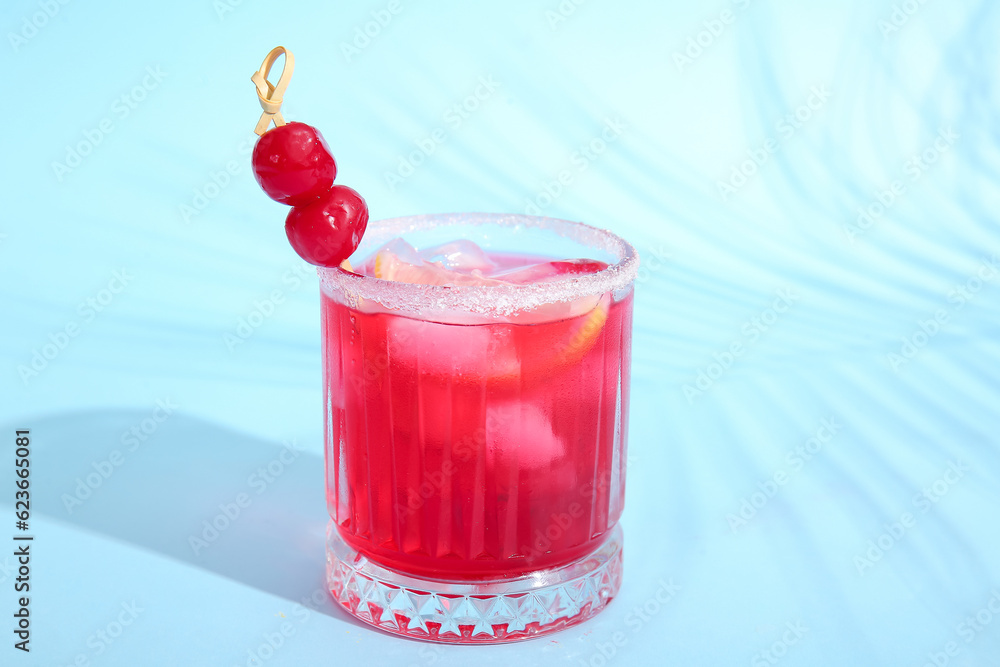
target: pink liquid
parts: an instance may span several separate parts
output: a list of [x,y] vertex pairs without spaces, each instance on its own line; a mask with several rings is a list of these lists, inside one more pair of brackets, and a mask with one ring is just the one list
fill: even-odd
[[[348,307],[324,291],[322,301],[328,509],[343,540],[382,566],[419,577],[472,580],[508,576],[564,565],[592,552],[618,520],[623,506],[632,309],[632,293],[616,302],[607,294],[596,308],[574,317],[531,324],[499,323],[468,325],[443,324],[384,313],[365,313]],[[496,257],[505,270],[537,259]]]

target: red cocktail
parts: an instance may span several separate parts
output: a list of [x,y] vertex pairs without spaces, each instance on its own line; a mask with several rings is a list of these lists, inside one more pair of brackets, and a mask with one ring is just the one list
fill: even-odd
[[[624,494],[633,282],[638,260],[631,246],[612,234],[583,225],[547,219],[473,214],[400,219],[369,224],[355,270],[321,269],[328,508],[331,516],[328,556],[330,584],[336,598],[355,616],[392,632],[442,641],[506,641],[534,636],[579,622],[599,611],[619,589],[621,574],[620,518]],[[372,254],[381,243],[400,235],[419,249],[397,240]],[[441,239],[464,239],[439,246]]]
[[[332,520],[328,532],[328,581],[332,594],[351,614],[382,629],[412,637],[460,643],[511,641],[538,636],[584,620],[601,610],[620,589],[622,561],[620,518],[624,496],[633,283],[639,262],[632,246],[611,233],[582,224],[533,217],[472,214],[404,218],[368,225],[368,205],[357,191],[335,182],[338,166],[321,133],[309,124],[285,122],[279,110],[294,66],[293,54],[281,46],[272,49],[252,77],[262,110],[252,160],[255,178],[269,197],[291,207],[284,222],[287,239],[304,260],[318,266],[321,279],[327,503]],[[274,62],[285,56],[278,83],[267,80]]]

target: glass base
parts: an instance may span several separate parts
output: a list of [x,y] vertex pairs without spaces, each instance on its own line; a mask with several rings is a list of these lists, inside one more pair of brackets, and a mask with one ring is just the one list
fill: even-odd
[[356,618],[386,631],[417,639],[449,643],[500,643],[535,638],[579,623],[595,615],[608,604],[620,588],[622,576],[622,531],[617,525],[598,548],[588,556],[562,567],[537,571],[515,578],[474,581],[455,581],[418,578],[387,569],[376,564],[344,542],[331,521],[327,542],[327,582],[334,599]]

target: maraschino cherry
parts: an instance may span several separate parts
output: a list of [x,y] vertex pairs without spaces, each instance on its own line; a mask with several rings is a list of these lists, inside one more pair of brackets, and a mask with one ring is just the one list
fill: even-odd
[[[334,184],[338,166],[318,129],[303,123],[291,122],[286,124],[280,112],[280,106],[294,67],[294,58],[291,52],[280,46],[270,52],[257,72],[252,76],[263,111],[255,131],[260,137],[253,151],[252,161],[255,178],[267,195],[276,201],[293,206],[286,219],[286,234],[293,248],[304,260],[314,265],[330,267],[341,265],[357,248],[368,222],[368,208],[363,198],[351,188]],[[270,83],[267,78],[274,61],[283,53],[286,59],[277,85]],[[272,121],[276,127],[269,130]]]
[[296,206],[312,203],[328,192],[333,185],[337,170],[335,161],[322,135],[314,127],[298,122],[290,122],[267,131],[257,142],[252,155],[253,170],[257,181],[266,194],[279,203]]
[[335,185],[318,200],[308,205],[294,207],[286,217],[285,231],[290,244],[305,261],[318,266],[337,266],[349,257],[357,247],[366,228],[369,216],[365,200],[354,190],[344,185]]

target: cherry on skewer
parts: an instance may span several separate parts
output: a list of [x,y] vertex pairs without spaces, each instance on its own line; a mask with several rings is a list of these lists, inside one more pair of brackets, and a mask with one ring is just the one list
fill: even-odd
[[290,122],[267,131],[258,141],[253,151],[252,162],[255,178],[266,194],[276,201],[292,206],[304,205],[316,201],[332,187],[337,173],[336,163],[324,139],[318,130],[311,126],[298,122]]
[[357,247],[366,228],[369,216],[366,202],[357,192],[347,186],[335,185],[320,199],[308,205],[294,207],[286,217],[285,231],[291,245],[304,260],[315,265],[331,267],[339,265],[351,255]]

